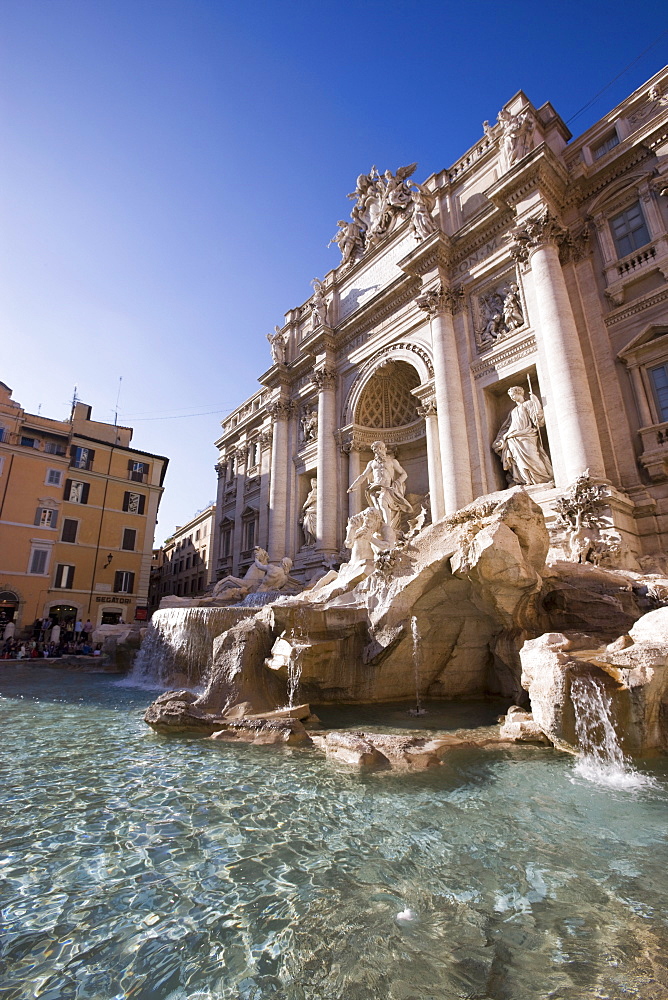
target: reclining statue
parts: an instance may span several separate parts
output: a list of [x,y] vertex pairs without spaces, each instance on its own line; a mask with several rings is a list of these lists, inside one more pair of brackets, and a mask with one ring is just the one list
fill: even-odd
[[268,565],[268,553],[257,545],[254,549],[254,560],[243,578],[239,578],[232,576],[225,577],[216,583],[211,596],[214,601],[225,601],[231,603],[241,601],[247,594],[256,592],[264,581]]

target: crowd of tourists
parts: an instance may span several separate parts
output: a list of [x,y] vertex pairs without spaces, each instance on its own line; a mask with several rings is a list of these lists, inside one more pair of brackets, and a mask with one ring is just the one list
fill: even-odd
[[31,637],[25,640],[15,637],[15,623],[11,620],[6,620],[4,613],[0,613],[0,635],[2,642],[0,649],[0,659],[32,659],[58,657],[69,655],[90,655],[97,656],[101,654],[101,643],[94,644],[92,638],[94,627],[89,618],[85,623],[78,619],[67,619],[60,623],[48,617],[35,619],[31,632]]

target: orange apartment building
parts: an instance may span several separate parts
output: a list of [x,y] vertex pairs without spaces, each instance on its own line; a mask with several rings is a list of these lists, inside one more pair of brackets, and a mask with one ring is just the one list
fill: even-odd
[[91,407],[79,401],[73,406],[70,420],[61,421],[26,412],[12,397],[12,390],[0,382],[0,610],[16,622],[17,630],[31,626],[36,618],[50,617],[61,622],[73,618],[90,619],[94,625],[141,620],[147,617],[149,581],[155,525],[168,459],[130,447],[133,429],[91,420]]

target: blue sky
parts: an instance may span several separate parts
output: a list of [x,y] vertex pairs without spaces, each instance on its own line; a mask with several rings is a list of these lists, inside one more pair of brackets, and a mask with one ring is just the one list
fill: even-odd
[[236,3],[202,0],[4,0],[0,6],[0,376],[27,409],[58,418],[67,415],[74,385],[99,419],[112,419],[121,376],[119,420],[135,427],[134,445],[171,457],[156,539],[160,541],[215,496],[214,446],[223,415],[258,388],[256,378],[270,363],[266,336],[287,310],[309,296],[311,279],[337,265],[339,252],[327,242],[351,207],[345,196],[371,164],[390,169],[418,160],[417,180],[449,165],[482,135],[482,119],[494,120],[500,107],[521,87],[537,106],[549,99],[566,121],[640,56],[570,127],[576,136],[668,62],[665,4],[606,2],[433,2]]

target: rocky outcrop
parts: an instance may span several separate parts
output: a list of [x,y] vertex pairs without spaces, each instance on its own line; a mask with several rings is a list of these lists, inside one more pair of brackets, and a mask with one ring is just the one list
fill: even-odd
[[661,608],[643,616],[617,641],[601,646],[592,635],[548,633],[525,643],[521,651],[522,683],[529,693],[534,721],[553,743],[577,748],[576,713],[572,691],[574,678],[589,678],[597,683],[610,703],[612,722],[617,732],[622,751],[636,754],[667,746],[668,694],[668,608]]
[[255,745],[274,745],[278,744],[303,746],[311,744],[311,740],[305,727],[299,720],[286,718],[257,718],[253,719],[245,718],[225,723],[223,727],[212,734],[210,739],[232,742],[246,742]]
[[549,739],[543,732],[533,718],[532,714],[516,706],[511,706],[508,710],[500,729],[499,736],[501,740],[522,743],[549,744]]

